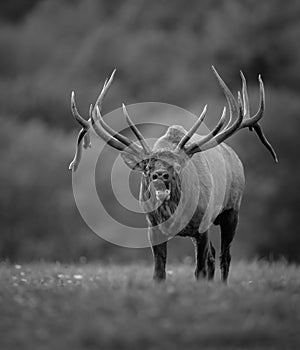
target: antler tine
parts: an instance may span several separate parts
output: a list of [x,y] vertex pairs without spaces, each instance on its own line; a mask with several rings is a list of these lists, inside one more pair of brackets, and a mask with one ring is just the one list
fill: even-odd
[[[139,153],[141,150],[137,145],[126,137],[120,134],[108,125],[104,120],[101,114],[101,112],[103,101],[113,81],[115,74],[116,68],[112,73],[109,79],[105,80],[103,87],[99,95],[93,108],[90,113],[94,122],[93,121],[93,126],[97,134],[101,137],[100,134],[108,136],[108,134],[115,139],[123,144],[127,147],[131,148],[135,153]],[[98,120],[100,124],[105,131],[101,133],[100,129],[96,123]]]
[[[242,110],[242,113],[243,117],[245,117],[245,113],[243,99],[241,95],[240,91],[238,91],[238,105],[240,110]],[[244,118],[243,119],[243,120],[241,124],[241,126],[244,120]]]
[[[108,79],[106,77],[103,87],[104,89],[107,84]],[[116,69],[112,72],[114,73],[116,70]]]
[[[259,82],[260,100],[259,104],[259,108],[256,114],[252,117],[250,117],[250,112],[249,114],[249,118],[243,120],[241,127],[251,127],[255,124],[262,118],[265,108],[265,96],[264,85],[260,75],[259,76],[258,78]],[[246,94],[247,96],[247,92],[246,90]]]
[[[126,145],[122,143],[109,134],[104,130],[103,130],[96,124],[96,120],[100,118],[101,114],[100,113],[99,108],[96,104],[96,106],[93,110],[91,116],[91,124],[93,129],[98,136],[102,139],[109,145],[121,151],[125,151]],[[94,115],[97,114],[97,117]]]
[[253,128],[261,142],[267,149],[270,153],[276,163],[278,163],[278,158],[275,151],[266,137],[263,132],[263,130],[258,121],[262,118],[265,108],[265,94],[264,85],[262,80],[261,75],[258,76],[259,84],[260,97],[259,108],[256,114],[252,117],[250,117],[250,113],[248,96],[246,84],[246,80],[244,76],[241,71],[241,76],[243,84],[243,89],[246,93],[243,93],[243,99],[244,105],[248,106],[248,110],[247,119],[244,119],[240,128],[249,127],[250,131]]
[[83,142],[83,146],[85,149],[90,148],[91,148],[91,143],[90,139],[89,130],[86,130],[86,134],[84,136]]
[[[224,129],[220,132],[225,122],[226,110],[224,109],[220,120],[216,127],[207,135],[203,139],[198,142],[196,142],[189,146],[187,151],[186,151],[188,155],[192,155],[193,153],[206,150],[213,147],[222,142],[229,137],[238,130],[243,120],[243,108],[240,96],[237,103],[232,93],[220,76],[213,65],[212,69],[225,96],[227,100],[229,106],[230,116],[229,121]],[[236,120],[231,125],[231,120],[233,119],[233,115]]]
[[82,155],[82,144],[85,149],[91,147],[90,137],[89,135],[90,123],[82,117],[78,111],[76,104],[75,97],[75,93],[76,92],[72,91],[71,96],[71,108],[72,114],[77,121],[82,127],[78,135],[76,146],[76,150],[74,158],[69,167],[70,170],[76,171]]
[[[242,122],[243,118],[242,107],[239,102],[237,103],[232,93],[218,73],[214,67],[212,67],[213,71],[226,98],[229,106],[229,109],[231,112],[229,121],[225,128],[220,134],[216,135],[216,136],[220,141],[218,142],[221,142],[234,133],[239,127]],[[233,116],[237,117],[236,118],[235,122],[230,126],[231,120],[233,120]]]
[[218,81],[219,85],[220,85],[227,100],[229,108],[229,121],[228,125],[230,124],[233,118],[233,115],[236,115],[238,109],[235,98],[234,97],[232,93],[223,80],[219,74],[214,66],[211,66],[212,70]]
[[93,105],[91,102],[89,109],[89,117],[90,119],[92,115]]
[[121,134],[120,134],[108,125],[104,120],[99,110],[99,107],[97,107],[97,119],[98,119],[100,124],[105,131],[113,137],[130,148],[135,152],[138,152],[138,154],[141,150],[135,143],[126,137]]
[[94,109],[97,105],[98,106],[100,111],[102,110],[102,107],[103,101],[113,81],[116,71],[116,69],[114,69],[109,79],[108,80],[106,79],[102,89],[98,97],[94,106]]
[[212,67],[213,71],[226,98],[229,106],[229,110],[232,111],[232,115],[235,115],[236,119],[232,125],[227,124],[224,130],[219,133],[207,142],[208,143],[203,144],[201,150],[206,150],[210,148],[214,147],[222,142],[228,138],[234,133],[238,130],[243,120],[243,107],[240,101],[237,103],[233,95],[214,67]]
[[76,104],[75,97],[75,93],[76,92],[72,91],[71,96],[71,110],[74,117],[77,121],[83,128],[87,129],[89,128],[89,124],[88,121],[83,118],[79,113]]
[[126,107],[124,103],[122,103],[122,105],[123,113],[128,124],[130,128],[137,138],[146,154],[150,154],[151,153],[151,149],[150,146],[149,146],[141,133],[132,121],[127,111]]
[[207,105],[205,105],[198,119],[195,123],[183,138],[181,139],[176,148],[177,151],[181,149],[184,149],[185,144],[188,142],[200,126],[204,119],[206,115],[207,109]]
[[243,88],[245,91],[245,93],[243,93],[243,99],[244,105],[248,103],[248,112],[246,115],[247,118],[243,120],[241,127],[241,128],[245,128],[247,127],[251,128],[255,124],[262,118],[265,108],[265,93],[264,84],[262,80],[260,75],[258,76],[259,86],[259,107],[257,113],[252,117],[250,117],[249,102],[244,102],[248,100],[248,95],[246,85],[246,80],[244,76],[242,76],[243,84]]
[[213,147],[217,144],[221,143],[229,137],[238,130],[247,127],[251,130],[254,129],[260,140],[263,144],[268,150],[271,154],[276,163],[278,160],[277,155],[269,142],[265,136],[261,127],[258,122],[262,118],[265,108],[265,96],[264,85],[260,75],[258,78],[259,82],[260,100],[259,104],[259,108],[256,114],[252,118],[250,115],[250,108],[248,95],[247,88],[246,79],[242,72],[240,72],[241,77],[242,81],[242,97],[240,92],[238,92],[238,103],[237,103],[229,89],[224,82],[217,72],[213,66],[213,70],[224,93],[228,102],[229,106],[231,106],[233,112],[239,114],[236,120],[230,127],[229,122],[224,130],[218,134],[213,138],[202,146],[201,151],[206,150]]
[[235,99],[232,93],[226,84],[218,73],[214,66],[212,66],[213,73],[214,73],[217,79],[220,86],[221,87],[226,98],[229,106],[230,115],[230,119],[233,119],[233,115],[235,115],[238,113],[238,109],[239,109]]
[[242,71],[240,71],[240,74],[242,82],[242,97],[243,105],[244,117],[246,118],[250,118],[250,107],[248,94],[247,89],[247,84],[246,79]]
[[77,169],[79,164],[82,157],[82,143],[87,130],[83,129],[81,129],[78,135],[76,145],[76,149],[74,158],[70,164],[69,166],[69,170],[72,170],[74,173]]
[[90,128],[91,114],[92,104],[90,105],[89,114],[89,119],[87,122],[86,120],[87,126],[81,130],[86,130],[86,132],[83,139],[83,146],[85,149],[90,148],[91,148],[90,134],[89,133]]
[[[141,152],[141,148],[133,142],[123,135],[120,134],[109,126],[104,120],[101,114],[101,112],[103,101],[113,81],[115,75],[116,69],[115,69],[108,80],[106,79],[102,89],[98,97],[94,106],[90,111],[92,126],[97,135],[105,140],[109,144],[114,147],[120,150],[125,150],[125,147],[128,147],[137,154]],[[99,122],[102,128],[97,125],[97,121]]]
[[[101,91],[93,107],[91,103],[89,110],[89,119],[85,120],[79,113],[76,104],[74,91],[71,95],[71,107],[72,113],[75,118],[82,127],[77,139],[76,150],[74,158],[69,167],[69,169],[76,171],[82,155],[82,147],[87,148],[91,146],[89,132],[92,127],[95,133],[109,145],[123,152],[130,153],[134,152],[138,157],[142,152],[142,148],[124,136],[118,133],[105,123],[101,115],[100,111],[102,107],[103,101],[113,81],[116,70],[114,70],[108,80],[106,79]],[[97,124],[98,120],[101,126],[100,128]]]
[[79,113],[76,104],[74,91],[72,91],[71,96],[71,108],[72,114],[77,121],[82,127],[82,128],[79,133],[77,138],[75,155],[73,161],[70,163],[69,168],[70,170],[75,171],[77,170],[78,166],[82,156],[82,145],[85,149],[91,146],[89,133],[90,125],[89,121],[85,120]]
[[212,131],[201,139],[199,142],[194,143],[187,148],[186,153],[190,155],[191,155],[197,152],[201,151],[201,146],[203,145],[216,136],[223,126],[225,122],[226,116],[226,107],[224,107],[222,113],[221,117],[218,123]]
[[263,132],[262,127],[258,124],[260,123],[256,123],[253,127],[260,140],[263,144],[268,150],[271,154],[275,162],[278,163],[278,159],[277,155],[275,151],[268,140],[267,139]]

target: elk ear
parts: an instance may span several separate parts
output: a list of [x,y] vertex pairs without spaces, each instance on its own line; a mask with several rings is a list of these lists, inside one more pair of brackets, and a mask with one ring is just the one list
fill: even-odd
[[140,171],[144,171],[146,164],[146,162],[145,161],[140,159],[138,156],[133,153],[121,152],[121,156],[126,165],[133,170]]

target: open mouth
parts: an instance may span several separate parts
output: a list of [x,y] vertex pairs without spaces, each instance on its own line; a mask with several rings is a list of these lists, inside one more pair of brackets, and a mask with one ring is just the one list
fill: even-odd
[[167,189],[163,191],[159,190],[156,190],[155,195],[156,193],[156,199],[160,201],[162,201],[169,200],[170,198],[170,190]]
[[169,186],[169,184],[164,184],[163,188],[156,189],[155,191],[156,199],[162,202],[170,199],[170,196],[171,192]]

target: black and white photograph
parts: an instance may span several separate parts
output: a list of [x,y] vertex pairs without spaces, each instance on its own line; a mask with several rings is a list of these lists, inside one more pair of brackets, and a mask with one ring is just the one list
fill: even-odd
[[253,350],[300,349],[300,231],[297,217],[300,204],[299,180],[300,110],[300,2],[272,0],[261,2],[253,0],[4,0],[0,2],[0,320],[0,350],[7,350]]

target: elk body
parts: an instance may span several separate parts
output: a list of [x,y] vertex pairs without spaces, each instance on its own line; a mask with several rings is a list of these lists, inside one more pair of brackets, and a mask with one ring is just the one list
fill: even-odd
[[259,75],[260,93],[260,100],[258,112],[254,116],[250,116],[248,95],[246,81],[242,73],[242,94],[238,93],[237,100],[213,67],[215,74],[228,102],[230,117],[225,126],[226,108],[224,108],[221,118],[215,128],[205,136],[199,136],[196,132],[206,116],[206,106],[196,122],[188,132],[181,126],[172,125],[164,135],[158,139],[152,150],[130,118],[124,105],[123,110],[126,119],[140,145],[115,131],[105,122],[101,114],[103,100],[114,78],[114,72],[104,86],[94,106],[91,106],[88,120],[82,118],[78,112],[73,92],[71,99],[71,106],[73,114],[82,127],[78,137],[75,158],[69,166],[74,172],[77,168],[81,157],[82,147],[86,148],[90,145],[89,132],[92,128],[97,135],[111,146],[119,150],[124,161],[131,169],[142,172],[140,195],[140,202],[146,213],[149,229],[149,236],[154,258],[154,279],[163,280],[166,276],[167,240],[176,235],[191,238],[195,246],[196,258],[195,277],[213,279],[215,270],[215,250],[209,239],[208,232],[211,225],[219,225],[221,230],[221,246],[220,263],[222,280],[226,282],[228,277],[231,257],[230,246],[236,232],[240,207],[244,188],[244,173],[242,164],[235,152],[223,142],[239,130],[246,127],[255,131],[261,141],[271,153],[277,163],[277,157],[272,147],[264,135],[259,122],[263,115],[265,104],[264,85]]

